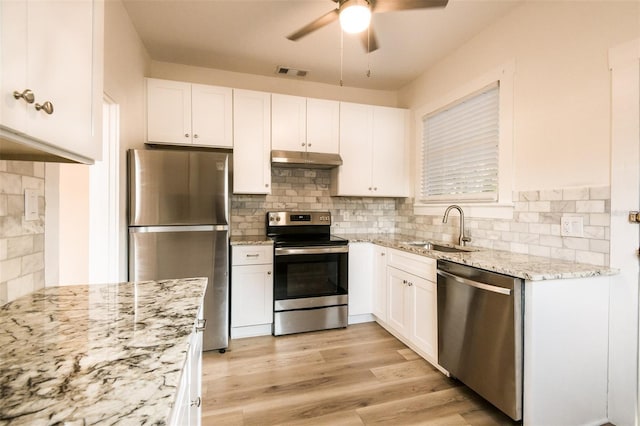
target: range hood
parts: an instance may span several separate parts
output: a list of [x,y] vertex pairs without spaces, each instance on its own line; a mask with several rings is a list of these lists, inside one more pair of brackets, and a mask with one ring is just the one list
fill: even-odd
[[289,167],[320,168],[325,169],[337,167],[343,164],[341,157],[337,154],[320,153],[310,152],[287,151],[279,150],[273,150],[271,153],[271,163],[278,166]]

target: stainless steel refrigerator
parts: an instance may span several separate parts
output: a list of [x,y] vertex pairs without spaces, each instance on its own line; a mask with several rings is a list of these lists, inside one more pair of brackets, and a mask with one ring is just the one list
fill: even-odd
[[206,323],[204,334],[204,350],[225,350],[228,345],[229,323],[229,248],[229,199],[231,154],[217,152],[149,149],[149,150],[128,150],[129,276],[130,281],[198,277],[208,277],[208,284],[204,302],[204,316]]

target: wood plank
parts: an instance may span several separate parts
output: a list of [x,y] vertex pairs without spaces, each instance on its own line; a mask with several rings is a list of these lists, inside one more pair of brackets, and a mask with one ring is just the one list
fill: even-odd
[[232,340],[227,353],[207,352],[203,358],[203,425],[335,425],[350,426],[375,424],[406,425],[410,424],[466,426],[511,425],[510,419],[457,381],[448,378],[375,323],[363,323],[343,329],[275,337],[269,336]]

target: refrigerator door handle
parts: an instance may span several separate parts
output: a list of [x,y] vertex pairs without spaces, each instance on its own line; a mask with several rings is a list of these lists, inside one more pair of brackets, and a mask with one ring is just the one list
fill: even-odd
[[210,231],[228,231],[228,225],[173,225],[169,226],[145,226],[129,227],[129,233],[148,233],[171,232],[187,232]]

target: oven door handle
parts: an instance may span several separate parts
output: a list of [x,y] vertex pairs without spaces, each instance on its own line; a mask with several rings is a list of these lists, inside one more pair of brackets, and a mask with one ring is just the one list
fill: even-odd
[[295,255],[318,254],[346,253],[348,253],[348,246],[344,246],[322,247],[293,247],[289,248],[285,247],[275,248],[275,256]]

